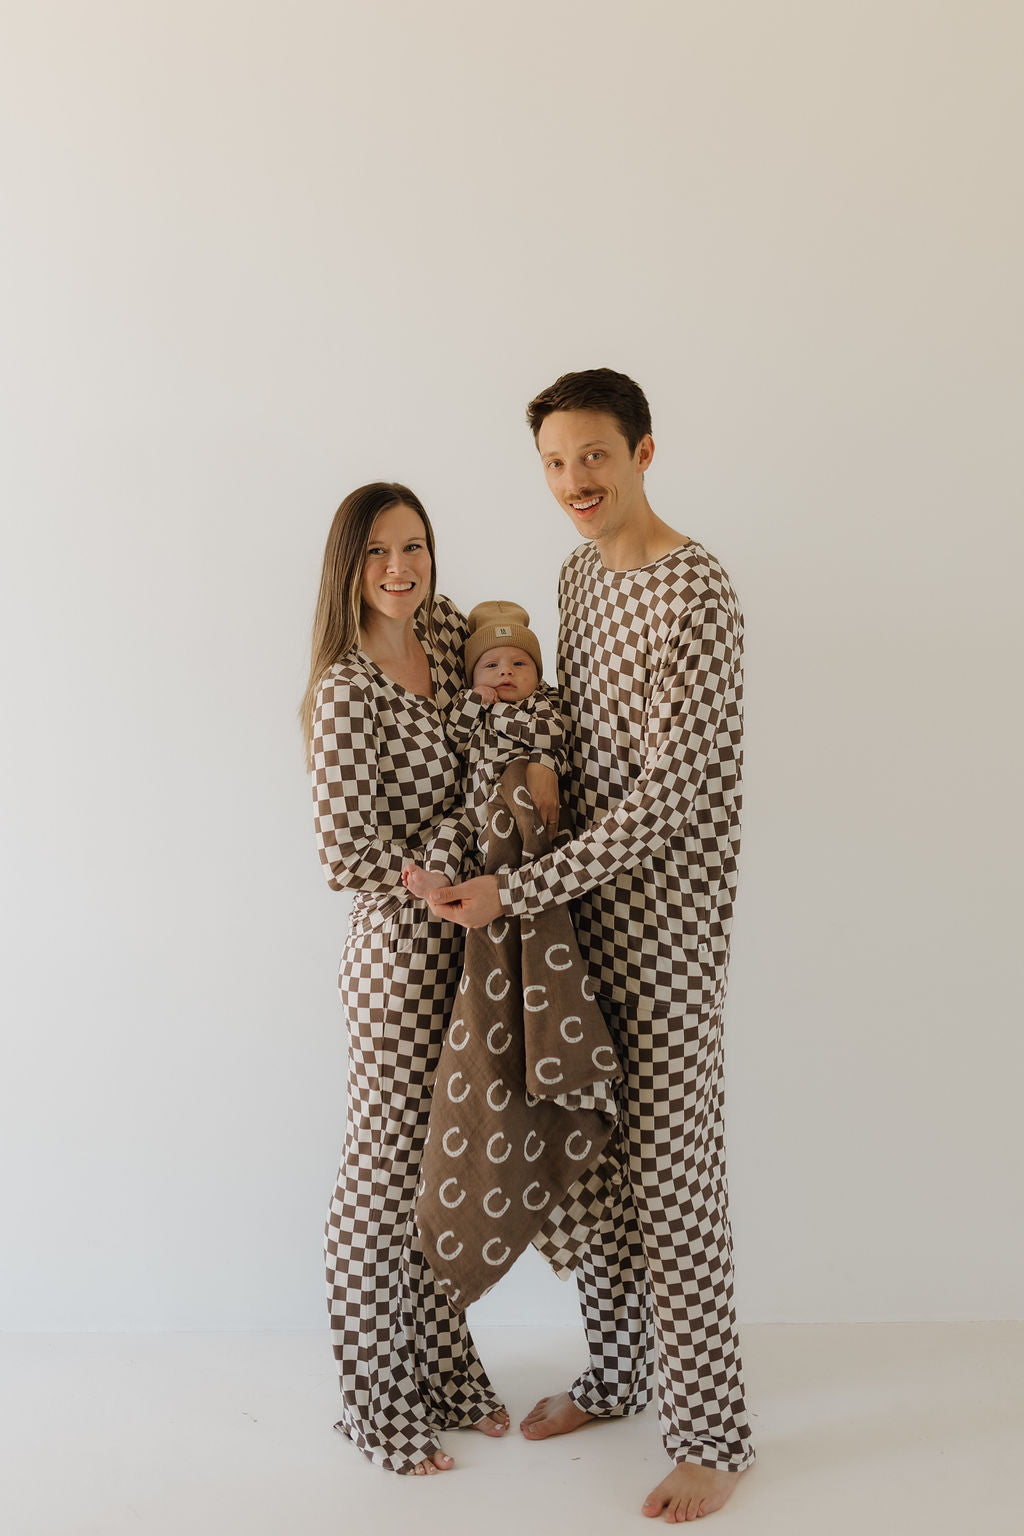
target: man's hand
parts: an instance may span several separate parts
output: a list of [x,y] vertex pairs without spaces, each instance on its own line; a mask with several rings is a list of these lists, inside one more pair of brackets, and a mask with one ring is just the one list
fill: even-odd
[[538,763],[529,763],[526,772],[526,787],[532,798],[542,821],[549,841],[553,841],[558,831],[559,821],[559,801],[558,778],[552,769]]
[[483,927],[502,915],[503,910],[498,892],[498,882],[494,876],[485,875],[473,878],[459,885],[446,887],[427,894],[427,901],[435,916],[469,928]]

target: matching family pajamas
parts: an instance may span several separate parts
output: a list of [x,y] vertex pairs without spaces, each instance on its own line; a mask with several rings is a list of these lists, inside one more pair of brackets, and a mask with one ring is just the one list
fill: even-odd
[[[624,1072],[611,1201],[577,1277],[592,1360],[571,1391],[579,1406],[596,1415],[633,1414],[650,1400],[657,1337],[660,1422],[672,1460],[737,1471],[753,1461],[736,1337],[724,1154],[722,1018],[737,867],[741,799],[742,617],[727,575],[699,544],[691,542],[649,566],[626,572],[605,571],[595,545],[584,545],[566,560],[560,583],[559,683],[573,737],[568,798],[578,832],[567,845],[497,879],[506,914],[524,917],[572,900],[578,939]],[[461,1316],[450,1308],[424,1261],[412,1215],[434,1076],[458,976],[460,945],[400,884],[406,857],[454,876],[469,847],[470,827],[457,805],[459,767],[441,733],[459,691],[465,623],[445,599],[437,599],[435,645],[425,639],[437,691],[432,702],[401,689],[359,652],[332,667],[321,685],[314,718],[313,759],[318,844],[331,886],[358,890],[339,978],[350,1038],[348,1127],[326,1241],[330,1311],[344,1404],[339,1427],[379,1465],[405,1472],[436,1449],[435,1429],[476,1422],[498,1405]]]
[[432,644],[417,615],[417,629],[430,660],[436,696],[427,700],[395,684],[363,653],[352,653],[327,671],[317,694],[312,737],[313,789],[318,850],[331,888],[357,891],[338,978],[349,1038],[347,1125],[338,1182],[327,1220],[325,1247],[330,1320],[344,1406],[337,1426],[378,1465],[406,1472],[438,1448],[437,1429],[476,1423],[499,1405],[473,1345],[463,1315],[450,1307],[425,1262],[414,1222],[414,1207],[434,1078],[460,970],[460,936],[405,892],[400,873],[407,858],[423,863],[439,840],[447,850],[449,877],[455,878],[469,845],[459,798],[460,767],[444,736],[444,722],[462,682],[461,657],[467,633],[464,619],[445,598],[436,599]]
[[505,913],[524,916],[573,900],[580,948],[603,1006],[624,1075],[621,1109],[623,1136],[615,1197],[577,1277],[592,1363],[571,1389],[578,1406],[598,1416],[635,1413],[650,1399],[653,1372],[651,1316],[658,1346],[660,1422],[672,1460],[737,1471],[753,1461],[737,1344],[724,1155],[722,1016],[737,870],[742,764],[742,616],[725,571],[698,543],[691,542],[649,566],[623,573],[604,569],[595,544],[581,545],[565,563],[560,582],[559,676],[564,711],[573,728],[569,799],[579,832],[569,844],[521,869],[497,876]]

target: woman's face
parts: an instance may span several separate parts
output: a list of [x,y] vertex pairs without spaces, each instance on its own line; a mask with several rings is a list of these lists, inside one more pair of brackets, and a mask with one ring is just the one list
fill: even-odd
[[361,591],[364,614],[375,613],[393,620],[410,619],[428,593],[431,565],[423,521],[417,513],[403,503],[382,511],[375,520],[367,546]]

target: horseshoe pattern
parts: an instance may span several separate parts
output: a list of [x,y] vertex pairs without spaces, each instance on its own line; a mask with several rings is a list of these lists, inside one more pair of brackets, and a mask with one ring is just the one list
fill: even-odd
[[497,1186],[486,1194],[482,1202],[485,1213],[493,1219],[499,1219],[506,1214],[511,1205],[511,1199],[506,1196],[504,1204],[499,1210],[492,1210],[490,1203],[494,1196],[498,1196],[503,1194],[501,1187]]
[[[502,840],[508,839],[511,835],[514,825],[514,820],[510,812],[496,809],[492,814],[490,824],[495,836]],[[507,826],[503,825],[503,819],[507,822]]]
[[466,1191],[461,1188],[457,1198],[451,1199],[445,1193],[449,1186],[454,1185],[458,1188],[458,1180],[454,1177],[449,1177],[439,1187],[439,1197],[447,1209],[455,1209],[466,1199]]
[[488,1106],[495,1112],[500,1113],[506,1109],[511,1099],[511,1088],[506,1088],[505,1096],[501,1103],[495,1102],[494,1095],[496,1090],[505,1086],[503,1078],[499,1078],[492,1082],[488,1089],[486,1097]]
[[511,1031],[507,1033],[504,1043],[500,1046],[495,1043],[495,1034],[504,1027],[502,1023],[498,1022],[492,1026],[487,1035],[487,1046],[493,1055],[501,1055],[508,1049],[512,1042],[512,1038]]
[[[469,964],[460,978],[456,1007],[447,1032],[434,1105],[446,1106],[439,1131],[445,1159],[431,1165],[426,1202],[431,1212],[430,1253],[449,1274],[443,1292],[470,1300],[490,1287],[520,1249],[526,1230],[535,1230],[559,1204],[558,1178],[570,1184],[603,1142],[587,1110],[558,1109],[566,1120],[548,1120],[554,1096],[599,1081],[617,1071],[614,1053],[596,1015],[594,989],[581,965],[569,928],[502,914],[466,941]],[[533,802],[521,787],[515,792],[516,818],[500,795],[489,805],[492,871],[507,854],[499,839],[525,830],[534,817],[520,815]],[[519,943],[535,937],[539,948],[529,952],[526,975],[520,972]],[[524,1081],[524,1049],[539,1095],[531,1092]],[[461,1125],[449,1125],[459,1104]],[[495,1236],[479,1232],[480,1220]],[[489,1184],[496,1174],[504,1182]]]
[[[457,1071],[449,1077],[447,1089],[448,1097],[452,1103],[460,1103],[467,1098],[471,1088],[471,1084],[465,1080],[462,1071]],[[460,1093],[456,1093],[454,1089],[454,1085],[457,1079],[461,1079],[466,1085]]]
[[436,1244],[437,1252],[442,1259],[451,1262],[463,1251],[463,1244],[460,1240],[454,1249],[446,1252],[443,1246],[446,1239],[455,1238],[454,1232],[449,1229],[440,1235]]
[[456,1125],[449,1128],[445,1133],[442,1139],[442,1145],[446,1153],[452,1158],[456,1158],[462,1155],[468,1147],[468,1139],[463,1137],[461,1143],[456,1150],[449,1144],[451,1138],[461,1136],[460,1127]]
[[[485,984],[485,989],[488,997],[493,1001],[501,1001],[506,997],[510,989],[510,981],[499,967],[491,971]],[[504,987],[499,991],[493,989],[495,977],[504,978]]]
[[565,1150],[567,1155],[574,1160],[579,1161],[585,1160],[589,1155],[593,1145],[592,1140],[588,1139],[582,1152],[576,1152],[572,1150],[572,1142],[578,1138],[582,1140],[582,1134],[578,1129],[574,1129],[567,1138],[565,1144]]
[[[596,1047],[592,1054],[593,1064],[598,1072],[611,1074],[617,1071],[618,1064],[610,1046],[606,1045]],[[604,1056],[608,1060],[600,1060]]]

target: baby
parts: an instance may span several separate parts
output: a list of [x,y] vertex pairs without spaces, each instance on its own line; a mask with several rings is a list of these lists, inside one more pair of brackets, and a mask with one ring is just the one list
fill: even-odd
[[[485,820],[484,808],[496,783],[512,758],[523,756],[548,763],[559,775],[566,769],[566,727],[557,707],[555,691],[541,682],[542,661],[538,639],[528,627],[529,613],[514,603],[498,601],[478,604],[467,617],[470,633],[464,649],[465,672],[471,686],[457,696],[447,723],[447,737],[464,762],[466,812],[480,826]],[[429,865],[443,862],[447,850],[435,844],[427,869],[409,863],[403,870],[403,883],[418,898],[451,883],[445,874]]]

